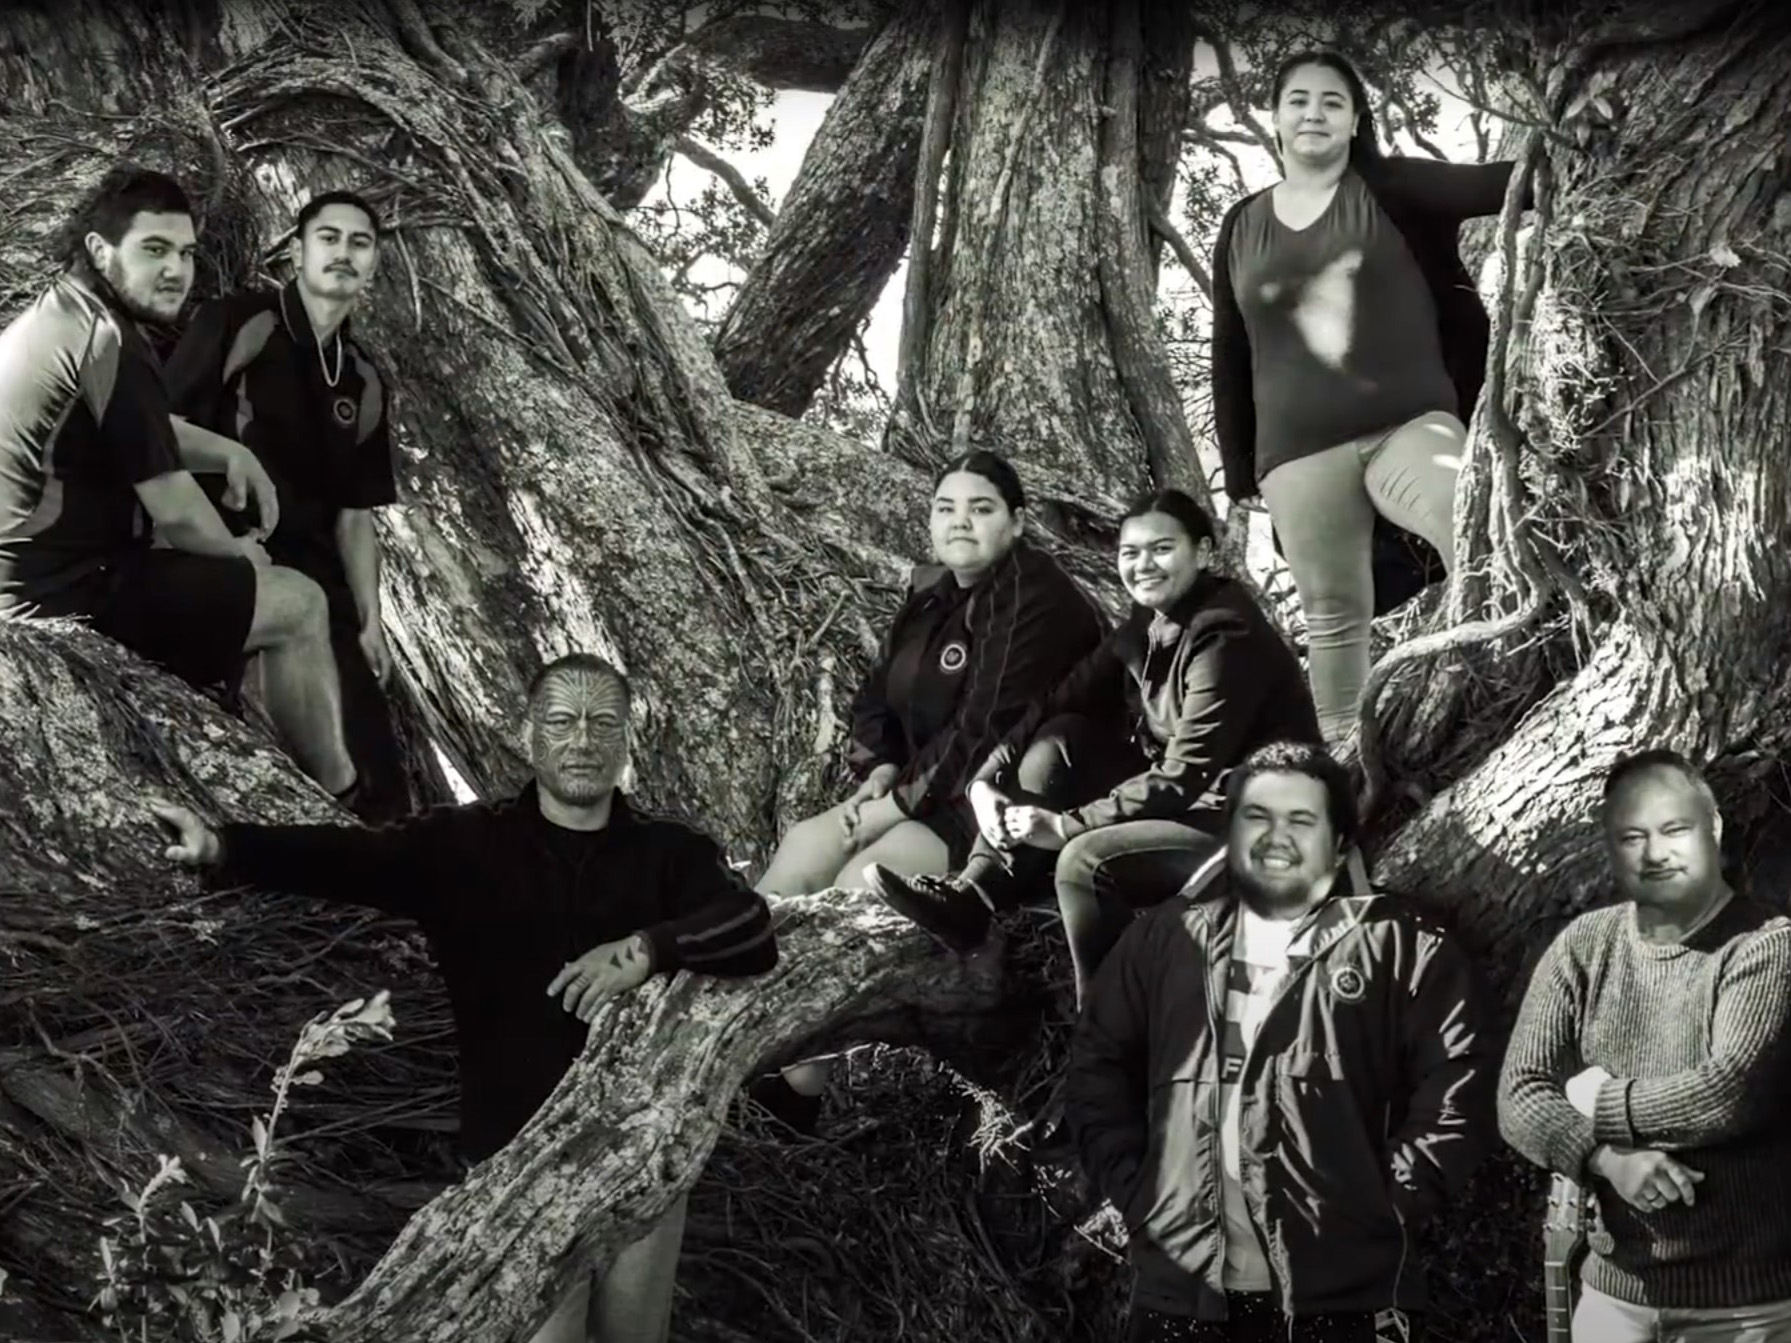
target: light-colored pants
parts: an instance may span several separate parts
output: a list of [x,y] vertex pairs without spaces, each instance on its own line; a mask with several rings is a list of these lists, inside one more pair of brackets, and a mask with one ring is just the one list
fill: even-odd
[[586,1343],[588,1323],[594,1327],[591,1336],[599,1343],[667,1343],[672,1310],[674,1285],[684,1229],[687,1200],[681,1197],[646,1235],[623,1249],[603,1277],[593,1300],[592,1275],[584,1275],[534,1337],[531,1343]]
[[1680,1309],[1632,1305],[1585,1286],[1572,1320],[1571,1335],[1575,1343],[1791,1343],[1791,1300],[1730,1308]]
[[1260,488],[1301,601],[1307,628],[1310,684],[1322,732],[1333,747],[1347,738],[1354,726],[1358,700],[1369,671],[1370,628],[1374,610],[1372,544],[1375,513],[1428,541],[1452,572],[1454,495],[1467,430],[1455,415],[1434,411],[1385,433],[1369,436],[1279,465],[1261,479]]

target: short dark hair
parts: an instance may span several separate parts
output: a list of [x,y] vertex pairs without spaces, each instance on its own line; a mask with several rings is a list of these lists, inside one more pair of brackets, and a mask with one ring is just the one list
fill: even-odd
[[526,694],[526,704],[532,710],[543,688],[556,675],[562,672],[581,671],[609,676],[622,690],[626,706],[632,704],[632,687],[626,675],[607,659],[587,652],[572,652],[551,660],[539,668],[529,682]]
[[1192,543],[1197,545],[1204,540],[1216,540],[1216,528],[1211,517],[1191,495],[1180,489],[1169,488],[1153,491],[1136,497],[1127,507],[1120,519],[1121,523],[1156,512],[1173,518],[1183,529]]
[[383,237],[384,231],[382,221],[373,206],[362,195],[346,190],[333,190],[320,193],[310,198],[298,212],[293,229],[293,237],[302,240],[306,228],[329,205],[346,205],[360,210],[369,220],[376,242]]
[[1224,819],[1228,832],[1247,784],[1255,777],[1269,773],[1298,773],[1320,782],[1326,792],[1328,817],[1340,847],[1347,847],[1355,840],[1359,827],[1357,801],[1348,772],[1324,747],[1309,742],[1277,741],[1266,745],[1251,753],[1233,772],[1227,782]]
[[[1366,84],[1352,62],[1340,53],[1322,48],[1299,52],[1284,60],[1277,69],[1272,85],[1271,112],[1276,108],[1293,73],[1302,67],[1315,65],[1330,69],[1342,79],[1349,91],[1359,118],[1350,142],[1349,155],[1351,163],[1358,164],[1365,160],[1380,160],[1383,153],[1377,137],[1375,119]],[[1277,149],[1281,149],[1276,132]]]
[[1721,814],[1714,793],[1700,769],[1681,753],[1667,748],[1651,748],[1622,756],[1612,763],[1606,774],[1601,797],[1601,813],[1608,815],[1615,794],[1628,781],[1644,773],[1663,770],[1677,773],[1689,783],[1705,802],[1713,818]]
[[962,454],[946,464],[935,476],[932,487],[936,490],[946,477],[959,471],[980,476],[993,484],[1011,512],[1018,512],[1026,506],[1026,499],[1016,471],[1004,457],[988,449],[978,449]]
[[97,233],[112,245],[120,244],[138,213],[194,215],[189,196],[179,182],[169,175],[131,163],[122,163],[108,170],[92,190],[79,201],[58,236],[56,244],[57,258],[67,267],[90,261],[85,242],[88,233]]

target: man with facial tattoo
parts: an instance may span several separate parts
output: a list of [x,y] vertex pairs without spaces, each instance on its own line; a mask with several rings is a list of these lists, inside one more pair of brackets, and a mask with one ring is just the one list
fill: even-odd
[[[629,687],[621,672],[595,655],[571,654],[545,666],[529,689],[525,741],[535,779],[513,799],[437,809],[382,827],[229,824],[214,828],[185,808],[157,802],[150,808],[172,835],[168,858],[208,870],[213,885],[244,886],[375,908],[417,920],[430,942],[453,1007],[461,1070],[461,1149],[468,1163],[481,1161],[506,1145],[532,1117],[585,1047],[587,1023],[604,1002],[661,972],[740,977],[768,972],[778,959],[768,906],[732,871],[711,839],[680,823],[645,812],[616,786],[629,759]],[[594,1292],[587,1276],[560,1305],[533,1343],[583,1343],[588,1313],[602,1343],[660,1343],[668,1336],[673,1282],[684,1220],[681,1200],[654,1231],[622,1252]]]
[[1227,869],[1133,923],[1100,966],[1075,1035],[1066,1080],[1066,1118],[1090,1180],[1122,1215],[1136,1271],[1130,1339],[1136,1343],[1412,1343],[1428,1301],[1414,1246],[1429,1218],[1457,1195],[1483,1154],[1492,1126],[1493,1070],[1469,962],[1451,937],[1384,893],[1351,890],[1344,859],[1358,828],[1354,797],[1345,769],[1318,746],[1277,742],[1247,756],[1226,789]]

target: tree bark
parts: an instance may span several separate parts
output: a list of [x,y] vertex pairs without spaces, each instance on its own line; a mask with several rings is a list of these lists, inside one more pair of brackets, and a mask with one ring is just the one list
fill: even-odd
[[[503,97],[450,95],[381,22],[237,0],[190,47],[174,48],[147,6],[9,10],[0,22],[0,161],[20,203],[0,259],[18,276],[14,310],[43,269],[29,256],[76,192],[123,150],[179,168],[209,203],[211,272],[228,284],[247,274],[295,196],[316,186],[372,183],[397,226],[370,310],[359,319],[396,385],[405,505],[382,522],[388,607],[400,669],[431,736],[479,788],[496,792],[522,777],[512,744],[514,705],[539,657],[574,645],[614,654],[635,675],[641,793],[687,812],[746,858],[834,785],[844,701],[919,540],[913,503],[925,485],[912,463],[735,401],[694,324],[561,139],[478,32],[434,31],[470,81]],[[1716,760],[1718,792],[1745,817],[1758,780],[1785,754],[1790,505],[1777,467],[1790,415],[1782,168],[1791,91],[1771,75],[1786,20],[1762,8],[1681,46],[1541,52],[1538,74],[1565,87],[1549,221],[1537,221],[1538,312],[1517,352],[1509,419],[1525,436],[1521,472],[1483,422],[1472,444],[1477,469],[1498,468],[1502,565],[1475,615],[1510,609],[1516,573],[1545,546],[1589,598],[1553,607],[1542,632],[1551,684],[1488,733],[1486,757],[1411,818],[1391,817],[1376,836],[1378,873],[1392,888],[1452,915],[1503,986],[1544,920],[1583,907],[1600,871],[1590,820],[1599,773],[1618,752],[1644,743]],[[81,1046],[121,1068],[126,1050],[107,1014],[153,1020],[170,1042],[198,1052],[260,1039],[223,984],[213,944],[253,963],[300,958],[304,1018],[372,973],[398,978],[400,1023],[441,1012],[439,990],[415,961],[355,960],[347,918],[276,929],[274,906],[195,901],[140,813],[153,788],[218,817],[321,818],[334,809],[262,736],[91,634],[0,624],[0,688],[26,707],[0,742],[0,921],[12,981],[48,986],[33,1006],[47,1041],[8,996],[2,1161],[72,1174],[33,1127],[69,1096],[60,1043],[110,1028]],[[355,1295],[316,1323],[329,1339],[490,1338],[537,1321],[570,1267],[570,1251],[605,1260],[690,1185],[711,1149],[730,1093],[753,1067],[862,1037],[923,1042],[971,1075],[999,1080],[1030,1021],[1027,986],[1001,947],[968,963],[939,955],[864,897],[837,894],[779,903],[783,963],[754,984],[655,983],[600,1019],[600,1037],[517,1141],[415,1217]],[[984,0],[970,20],[916,400],[945,441],[993,435],[1017,457],[1043,531],[1083,544],[1109,526],[1117,501],[1149,477],[1144,443],[1110,333],[1111,287],[1090,258],[1113,200],[1144,219],[1153,157],[1141,93],[1129,164],[1138,195],[1105,196],[1103,173],[1128,129],[1103,139],[1100,97],[1116,52],[1083,10]],[[154,953],[199,970],[162,987],[105,982],[81,959]],[[35,1256],[68,1231],[72,1287],[90,1228],[19,1215]],[[1619,89],[1629,101],[1581,141],[1574,96]],[[409,1063],[411,1086],[440,1086],[440,1059]],[[1087,545],[1066,551],[1090,575],[1110,564]],[[1386,694],[1397,705],[1424,677],[1396,677]]]
[[[1593,822],[1601,773],[1624,751],[1669,746],[1709,764],[1733,829],[1758,818],[1766,777],[1790,736],[1785,676],[1791,562],[1775,543],[1791,516],[1776,464],[1791,411],[1786,361],[1791,325],[1783,242],[1791,216],[1777,162],[1791,97],[1765,64],[1786,30],[1784,15],[1756,11],[1687,42],[1624,41],[1600,52],[1555,51],[1564,132],[1547,150],[1553,194],[1527,248],[1539,282],[1535,320],[1512,350],[1511,377],[1525,471],[1511,511],[1536,517],[1516,530],[1495,560],[1481,616],[1497,616],[1514,606],[1512,548],[1547,549],[1569,581],[1552,593],[1542,666],[1570,669],[1519,704],[1520,718],[1483,724],[1483,759],[1387,840],[1376,869],[1387,881],[1446,907],[1503,966],[1514,965],[1551,914],[1577,911],[1603,883],[1604,859]],[[1470,450],[1473,471],[1501,474],[1501,454],[1515,450],[1483,418]],[[1571,108],[1622,88],[1621,119],[1602,119],[1580,144]],[[1397,677],[1382,700],[1382,714],[1424,694],[1423,675]],[[1481,707],[1507,693],[1491,657],[1479,659]]]
[[[1031,470],[1046,469],[1078,482],[1074,495],[1109,516],[1175,454],[1176,447],[1159,445],[1154,463],[1127,388],[1155,386],[1134,342],[1115,344],[1115,314],[1130,334],[1149,324],[1150,277],[1143,234],[1127,235],[1125,256],[1109,285],[1089,262],[1120,242],[1119,228],[1102,217],[1116,208],[1135,218],[1143,211],[1135,61],[1122,69],[1127,105],[1118,142],[1105,146],[1124,161],[1104,160],[1102,100],[1111,55],[1099,12],[1082,7],[1017,0],[986,0],[974,7],[945,190],[949,240],[934,263],[926,358],[913,394],[921,423],[930,426],[935,460],[985,438],[1021,455]],[[1178,406],[1147,402],[1186,437]]]
[[769,232],[760,259],[737,294],[715,338],[716,358],[735,397],[787,415],[800,416],[879,301],[908,244],[930,55],[939,20],[935,4],[908,4],[871,42],[828,111]]

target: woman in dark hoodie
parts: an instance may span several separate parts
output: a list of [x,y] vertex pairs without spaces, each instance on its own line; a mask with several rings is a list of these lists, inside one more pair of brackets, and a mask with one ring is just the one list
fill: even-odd
[[[882,655],[855,700],[849,764],[860,785],[844,802],[790,827],[756,887],[762,893],[792,895],[860,885],[868,864],[903,873],[945,873],[965,861],[977,831],[967,792],[976,768],[1028,709],[1104,638],[1108,622],[1094,601],[1050,556],[1025,540],[1025,495],[1012,465],[995,453],[979,449],[954,460],[938,475],[931,499],[930,534],[937,565],[916,567],[909,595],[895,618]],[[753,1086],[754,1097],[798,1128],[811,1128],[827,1076],[824,1060],[786,1069],[787,1087],[774,1081]]]
[[1081,993],[1135,911],[1177,894],[1220,849],[1222,794],[1229,771],[1257,747],[1278,739],[1319,743],[1318,723],[1298,661],[1242,585],[1213,571],[1215,527],[1199,503],[1173,488],[1135,501],[1122,520],[1116,564],[1134,606],[1128,619],[1044,698],[983,761],[969,795],[981,834],[969,861],[955,877],[912,876],[877,866],[866,873],[884,900],[955,950],[968,952],[983,944],[993,912],[1023,904],[1045,875],[1052,873]]
[[1466,430],[1484,376],[1490,324],[1457,250],[1460,224],[1501,210],[1513,164],[1463,164],[1381,155],[1364,84],[1346,59],[1316,51],[1285,61],[1274,81],[1273,121],[1284,173],[1281,183],[1236,203],[1222,222],[1214,253],[1213,405],[1227,495],[1237,502],[1259,496],[1266,505],[1306,614],[1311,689],[1326,738],[1336,748],[1349,740],[1369,665],[1370,619],[1413,593],[1413,568],[1453,566],[1453,501]]

